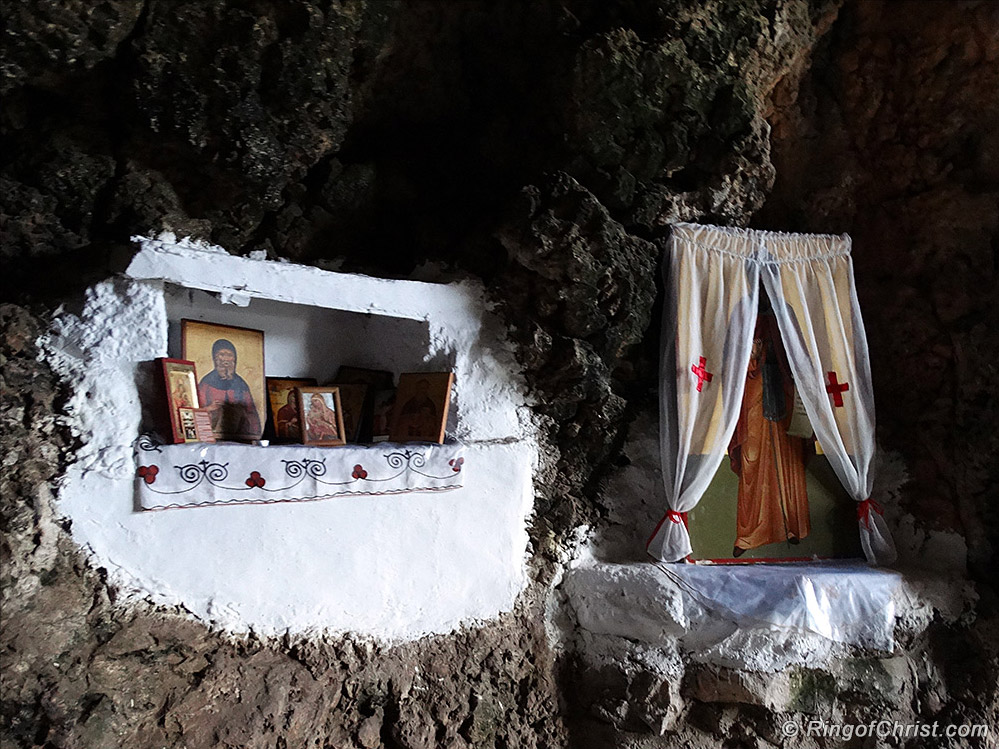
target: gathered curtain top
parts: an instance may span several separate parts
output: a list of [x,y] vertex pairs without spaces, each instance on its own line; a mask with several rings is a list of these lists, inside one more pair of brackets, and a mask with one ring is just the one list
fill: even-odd
[[803,234],[703,225],[687,223],[672,224],[672,236],[674,240],[686,243],[701,249],[770,264],[775,263],[791,263],[850,255],[851,241],[849,235]]

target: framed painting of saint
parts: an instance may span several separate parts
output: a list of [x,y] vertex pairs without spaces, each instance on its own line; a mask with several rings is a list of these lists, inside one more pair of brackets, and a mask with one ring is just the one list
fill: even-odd
[[375,443],[388,441],[390,437],[390,427],[395,404],[396,392],[394,386],[376,391],[372,396],[371,442]]
[[206,409],[181,407],[178,410],[182,430],[185,442],[201,442],[214,443],[215,439],[211,427],[211,420],[210,415]]
[[181,328],[183,358],[193,361],[200,372],[206,372],[198,383],[198,399],[201,407],[209,410],[214,436],[219,440],[251,441],[260,439],[263,431],[266,400],[264,365],[264,335],[262,331],[184,319]]
[[764,311],[757,318],[739,418],[725,459],[699,503],[687,516],[694,559],[721,562],[795,561],[819,558],[855,557],[861,555],[856,528],[856,504],[845,492],[811,435],[811,429],[795,396],[795,387],[774,314]]
[[275,440],[292,442],[300,440],[300,432],[299,407],[297,389],[303,387],[317,386],[315,378],[297,378],[267,377],[266,380],[271,419]]
[[338,384],[345,434],[346,442],[358,442],[360,439],[362,423],[364,419],[367,390],[367,385],[357,384]]
[[[389,409],[388,417],[382,419],[382,426],[376,432],[375,423],[376,401],[381,393],[394,390],[394,375],[390,371],[351,366],[341,366],[332,384],[340,386],[364,386],[364,397],[359,406],[353,400],[347,388],[341,389],[341,400],[345,409],[344,416],[348,441],[365,442],[383,441],[388,439],[388,429],[387,424],[391,414]],[[384,407],[384,396],[379,400]]]
[[322,446],[337,446],[346,444],[339,388],[334,386],[325,387],[304,387],[297,390],[299,398],[300,429],[302,444]]
[[394,442],[406,442],[411,441],[443,443],[451,393],[454,377],[453,373],[410,373],[401,375],[397,392],[390,430],[390,439]]
[[181,359],[160,358],[160,362],[166,389],[167,405],[170,416],[173,443],[182,443],[186,441],[187,434],[181,422],[179,412],[179,408],[194,408],[198,406],[197,382],[195,362]]

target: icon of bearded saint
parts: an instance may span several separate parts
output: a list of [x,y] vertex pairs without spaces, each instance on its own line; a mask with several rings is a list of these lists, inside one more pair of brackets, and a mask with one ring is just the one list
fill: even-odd
[[208,409],[211,415],[213,433],[219,438],[258,438],[260,434],[260,420],[249,387],[243,378],[236,373],[237,355],[235,346],[227,339],[217,339],[212,346],[213,371],[203,377],[198,386],[198,395],[202,407]]
[[739,420],[729,446],[729,456],[732,469],[738,476],[737,523],[733,557],[739,557],[748,550],[785,541],[794,546],[811,533],[805,462],[804,440],[788,434],[794,404],[794,385],[774,313],[767,308],[758,315]]

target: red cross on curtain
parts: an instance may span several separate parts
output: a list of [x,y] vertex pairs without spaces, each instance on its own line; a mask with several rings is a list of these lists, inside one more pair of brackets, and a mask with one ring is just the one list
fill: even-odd
[[710,383],[714,375],[706,370],[706,358],[700,355],[698,364],[691,364],[691,371],[697,376],[698,380],[696,386],[696,390],[700,393],[702,390],[703,384],[706,382]]
[[826,392],[830,394],[833,399],[833,403],[835,407],[843,407],[844,403],[842,393],[849,390],[849,384],[845,382],[840,384],[837,380],[837,374],[833,371],[829,371],[827,375],[829,381],[826,387]]

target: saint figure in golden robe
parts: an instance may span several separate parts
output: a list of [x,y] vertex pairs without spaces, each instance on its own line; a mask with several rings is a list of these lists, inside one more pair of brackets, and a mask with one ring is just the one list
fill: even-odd
[[794,386],[774,314],[768,309],[758,315],[740,415],[729,449],[731,467],[738,476],[737,533],[733,553],[736,558],[748,550],[769,544],[787,541],[794,545],[810,533],[810,526],[804,462],[804,439],[787,435],[794,405]]

